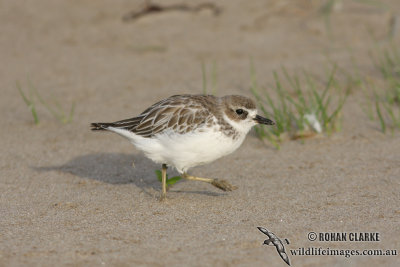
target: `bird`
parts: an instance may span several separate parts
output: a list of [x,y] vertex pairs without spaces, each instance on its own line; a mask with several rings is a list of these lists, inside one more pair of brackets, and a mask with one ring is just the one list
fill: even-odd
[[[266,229],[262,227],[257,227],[260,231],[269,237],[267,240],[264,240],[263,244],[268,245],[274,245],[278,253],[284,262],[285,261],[290,267],[290,260],[285,250],[285,248],[281,240],[273,233]],[[285,241],[288,245],[289,243],[289,242],[286,238]]]
[[274,125],[273,121],[258,115],[255,102],[248,97],[237,95],[230,95],[219,97],[212,95],[198,95],[182,94],[168,97],[154,104],[135,117],[109,123],[98,122],[91,124],[91,131],[110,131],[126,138],[147,157],[156,163],[162,164],[162,189],[160,200],[164,200],[166,196],[166,175],[168,167],[174,167],[180,174],[183,179],[206,182],[224,191],[231,191],[237,188],[226,181],[219,179],[196,177],[187,173],[190,168],[212,162],[235,151],[243,142],[250,129],[257,124]]

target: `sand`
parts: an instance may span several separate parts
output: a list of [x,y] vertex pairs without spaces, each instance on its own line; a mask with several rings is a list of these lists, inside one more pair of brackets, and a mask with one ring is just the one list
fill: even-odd
[[[385,1],[385,7],[346,1],[336,7],[331,17],[331,32],[327,28],[318,1],[216,1],[222,12],[216,17],[209,9],[197,12],[172,11],[148,15],[134,21],[122,22],[123,15],[141,7],[142,1],[95,1],[5,0],[0,2],[0,79],[1,83],[0,180],[0,266],[286,266],[273,246],[261,245],[266,238],[256,227],[261,226],[290,241],[286,247],[292,266],[400,266],[400,256],[292,256],[288,250],[313,247],[340,249],[400,249],[400,133],[382,134],[377,121],[370,121],[359,105],[363,92],[353,91],[344,107],[342,131],[329,136],[283,143],[281,150],[259,140],[254,132],[250,133],[238,151],[209,165],[193,168],[192,175],[221,178],[239,187],[235,192],[223,192],[207,184],[188,181],[178,182],[168,193],[167,202],[159,203],[160,185],[153,171],[161,167],[147,159],[124,139],[110,133],[94,133],[89,130],[89,122],[118,120],[136,115],[155,102],[170,95],[184,93],[202,93],[201,61],[205,64],[210,84],[213,61],[217,67],[217,95],[238,94],[250,96],[250,61],[253,60],[259,84],[266,87],[273,82],[272,71],[284,66],[293,72],[302,68],[320,75],[327,66],[327,56],[345,68],[351,68],[350,54],[356,59],[361,70],[369,75],[377,75],[367,53],[374,46],[370,31],[380,44],[387,42],[390,20],[400,12],[399,1]],[[17,80],[26,92],[30,81],[47,101],[58,99],[65,110],[77,103],[72,123],[62,124],[39,103],[37,109],[41,123],[35,124],[15,85]],[[379,232],[380,242],[312,242],[307,239],[308,232]],[[399,44],[400,32],[395,27],[394,41]],[[180,1],[162,1],[165,6]],[[186,1],[191,6],[203,1]]]

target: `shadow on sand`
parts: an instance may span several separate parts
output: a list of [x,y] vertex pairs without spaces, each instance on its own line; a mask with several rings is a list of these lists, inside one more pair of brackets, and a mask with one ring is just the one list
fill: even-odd
[[[95,180],[106,183],[113,184],[127,184],[132,183],[146,192],[149,187],[159,192],[161,185],[157,179],[154,170],[162,168],[155,163],[141,155],[135,155],[119,153],[92,153],[74,158],[63,165],[51,166],[34,167],[35,170],[40,172],[57,171],[74,175],[83,178]],[[173,188],[170,190],[179,193],[184,193],[201,194],[213,196],[219,196],[224,194],[207,191],[187,191],[173,190]],[[176,171],[168,170],[170,176],[176,175]]]
[[63,165],[35,167],[36,171],[59,171],[65,173],[69,173],[78,177],[91,179],[111,184],[123,184],[134,183],[141,187],[145,184],[149,185],[153,184],[156,188],[158,184],[154,170],[161,167],[142,156],[135,156],[130,154],[114,153],[95,153],[75,157]]

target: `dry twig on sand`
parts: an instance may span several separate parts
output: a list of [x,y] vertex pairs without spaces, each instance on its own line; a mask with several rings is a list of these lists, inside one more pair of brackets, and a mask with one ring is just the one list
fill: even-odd
[[180,11],[197,13],[203,10],[211,10],[215,16],[219,15],[222,11],[221,8],[210,2],[207,2],[192,6],[185,4],[177,4],[166,6],[158,5],[160,4],[151,3],[151,1],[146,1],[145,5],[139,10],[132,11],[122,17],[124,22],[136,20],[144,16],[151,14],[159,13],[169,11]]

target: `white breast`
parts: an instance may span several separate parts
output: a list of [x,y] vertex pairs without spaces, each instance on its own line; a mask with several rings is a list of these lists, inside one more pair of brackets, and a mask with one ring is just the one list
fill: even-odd
[[119,129],[110,127],[108,129],[121,135],[129,139],[136,147],[144,152],[147,157],[160,164],[165,163],[176,168],[181,173],[185,172],[190,168],[211,162],[219,158],[229,154],[236,150],[242,144],[247,133],[240,133],[235,139],[224,134],[216,128],[203,128],[199,131],[183,134],[178,134],[171,130],[162,132],[162,134],[158,134],[151,138],[145,138],[123,129]]
[[211,162],[219,158],[229,154],[236,150],[243,142],[245,135],[241,136],[234,140],[220,132],[211,129],[204,132],[195,132],[182,135],[171,133],[157,136],[157,140],[160,145],[159,149],[156,149],[150,152],[148,149],[144,150],[148,157],[159,163],[168,163],[168,164],[176,167],[179,172],[184,172],[193,167]]

